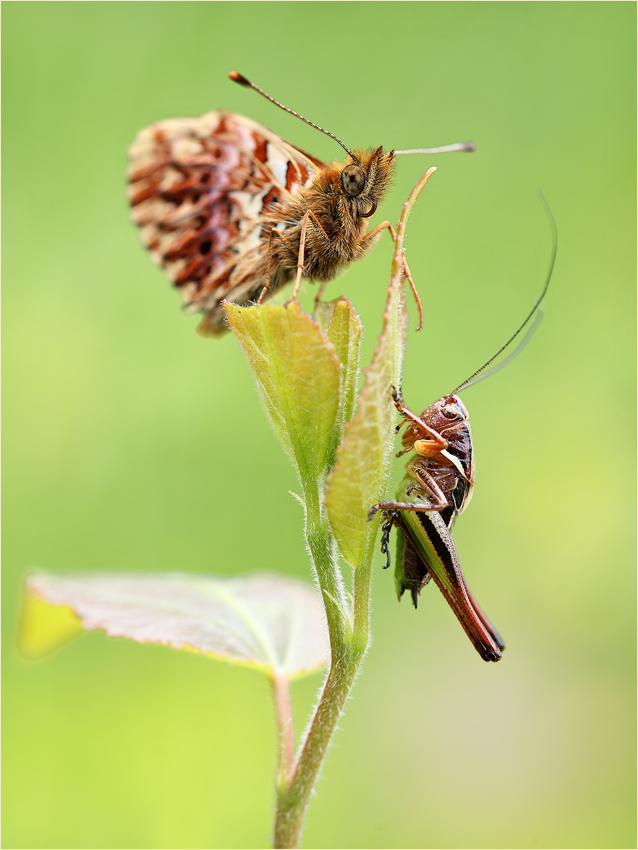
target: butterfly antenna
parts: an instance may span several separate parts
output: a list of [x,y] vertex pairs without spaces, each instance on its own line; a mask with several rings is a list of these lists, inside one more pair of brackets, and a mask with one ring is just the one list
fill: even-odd
[[461,151],[468,152],[472,152],[477,150],[477,146],[475,142],[469,141],[462,143],[455,143],[438,147],[413,149],[397,150],[394,151],[395,155],[422,154],[437,154]]
[[246,87],[251,88],[263,96],[272,103],[288,113],[298,118],[333,139],[346,151],[356,164],[360,166],[361,164],[349,148],[337,137],[293,110],[285,106],[276,100],[262,89],[239,73],[235,71],[231,71],[228,76],[232,80]]
[[[528,315],[516,331],[504,345],[481,367],[453,391],[453,395],[484,379],[498,371],[505,366],[521,353],[531,339],[541,322],[543,315],[540,308],[549,286],[553,271],[557,252],[557,228],[550,209],[540,189],[538,193],[548,218],[552,234],[552,250],[549,268],[542,292]],[[507,358],[485,374],[481,374],[498,356],[510,346],[532,319],[537,314],[536,319],[519,345]]]

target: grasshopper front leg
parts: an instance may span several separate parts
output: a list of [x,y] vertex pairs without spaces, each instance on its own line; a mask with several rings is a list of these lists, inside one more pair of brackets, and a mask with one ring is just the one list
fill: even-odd
[[[404,404],[400,389],[391,386],[391,393],[396,409],[404,419],[397,427],[397,433],[406,420],[411,422],[413,427],[419,432],[421,438],[408,447],[398,453],[397,457],[401,456],[414,448],[421,457],[429,457],[440,453],[448,448],[448,442],[444,437],[431,427],[419,416],[415,414]],[[422,439],[427,437],[430,439]]]
[[[368,521],[372,520],[379,509],[386,512],[397,511],[414,511],[418,512],[441,511],[449,506],[449,502],[440,488],[429,473],[424,469],[413,466],[412,473],[419,480],[405,492],[407,496],[418,490],[421,497],[418,501],[411,502],[383,501],[371,507],[368,513]],[[422,491],[424,487],[432,497],[432,501],[422,498]]]

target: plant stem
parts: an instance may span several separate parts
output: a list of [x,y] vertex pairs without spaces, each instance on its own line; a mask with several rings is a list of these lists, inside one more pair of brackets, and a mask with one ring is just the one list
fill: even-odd
[[306,810],[331,739],[367,648],[369,632],[369,605],[371,549],[365,563],[358,568],[355,575],[354,631],[347,620],[342,578],[339,571],[333,538],[317,491],[310,493],[306,490],[306,536],[326,607],[331,647],[331,664],[319,701],[309,726],[294,769],[287,785],[279,787],[274,835],[274,848],[298,848]]
[[312,486],[304,488],[306,508],[305,534],[316,575],[322,594],[326,610],[332,657],[341,656],[349,641],[351,630],[348,615],[348,608],[334,540],[323,504],[322,496],[316,482]]
[[292,773],[294,762],[294,729],[288,677],[275,674],[271,680],[277,720],[278,742],[278,763],[277,776],[278,786],[284,787]]

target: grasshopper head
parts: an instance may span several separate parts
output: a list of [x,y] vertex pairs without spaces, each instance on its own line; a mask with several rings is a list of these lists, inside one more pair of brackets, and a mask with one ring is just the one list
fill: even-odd
[[424,422],[439,433],[444,434],[454,427],[469,420],[469,415],[467,409],[458,396],[452,394],[442,397],[428,407],[421,415]]
[[[452,434],[468,428],[469,413],[463,403],[456,395],[448,395],[439,399],[423,411],[419,418],[430,428],[440,434],[449,441]],[[418,423],[411,421],[403,434],[402,443],[404,449],[409,450],[416,440],[429,438],[427,431],[419,427]]]

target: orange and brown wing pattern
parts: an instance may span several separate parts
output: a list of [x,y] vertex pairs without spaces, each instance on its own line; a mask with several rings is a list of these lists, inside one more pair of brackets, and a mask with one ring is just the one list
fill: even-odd
[[276,221],[279,229],[285,229],[286,207],[295,194],[312,183],[316,174],[328,166],[310,155],[288,144],[275,134],[250,119],[231,113],[216,111],[195,118],[173,119],[159,122],[141,131],[130,148],[129,197],[132,208],[132,220],[140,227],[142,240],[155,262],[163,268],[174,285],[179,289],[187,312],[206,312],[204,332],[218,335],[226,329],[221,299],[226,298],[237,303],[246,303],[259,297],[265,280],[269,235]]

